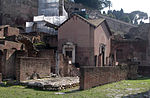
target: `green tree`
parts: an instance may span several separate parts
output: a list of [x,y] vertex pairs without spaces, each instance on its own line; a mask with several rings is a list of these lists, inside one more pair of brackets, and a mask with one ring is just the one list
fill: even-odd
[[111,1],[109,0],[74,0],[76,4],[77,3],[80,3],[84,5],[92,8],[95,9],[101,10],[106,7],[110,7],[111,5]]
[[129,13],[132,18],[131,21],[132,19],[133,23],[137,23],[135,22],[139,20],[143,22],[142,20],[144,20],[148,19],[148,14],[144,12],[140,11],[134,11],[130,13]]
[[112,6],[112,4],[110,0],[108,0],[107,2],[108,8],[109,6],[109,11]]
[[136,18],[134,21],[135,26],[136,25],[138,25],[138,20]]
[[141,20],[140,23],[140,25],[145,23]]
[[115,11],[117,10],[110,11],[112,10],[108,10],[107,15],[107,16],[112,17],[119,20],[130,23],[137,25],[138,25],[139,21],[138,23],[139,20],[141,25],[142,24],[144,23],[143,20],[148,19],[148,17],[147,13],[140,11],[134,11],[130,13],[124,13],[124,10],[123,9],[119,10]]

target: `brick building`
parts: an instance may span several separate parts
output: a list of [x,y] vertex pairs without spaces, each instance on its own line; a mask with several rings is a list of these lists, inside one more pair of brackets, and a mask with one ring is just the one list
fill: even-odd
[[[138,39],[136,38],[140,39],[144,40],[144,41],[140,47],[141,48],[145,48],[143,46],[146,42],[146,47],[145,51],[146,53],[144,57],[145,61],[145,63],[139,66],[139,71],[138,69],[139,73],[140,74],[141,74],[145,76],[150,76],[150,61],[149,63],[150,59],[150,23],[146,23],[141,25],[140,25],[137,27],[130,29],[129,33],[127,34],[133,39]],[[139,45],[139,43],[136,44]]]
[[7,25],[2,25],[4,26],[0,26],[0,82],[2,78],[3,79],[16,79],[19,81],[23,81],[29,79],[40,78],[45,77],[50,75],[51,71],[51,65],[55,66],[54,65],[53,60],[54,60],[53,50],[41,50],[37,51],[33,45],[32,40],[29,38],[25,36],[20,34],[19,29],[12,27],[11,27]]
[[12,27],[8,25],[2,25],[4,26],[0,26],[0,38],[2,38],[15,35],[16,36],[20,35],[19,34],[19,29]]
[[108,26],[106,21],[105,20],[105,19],[87,20],[80,16],[75,14],[75,15],[70,18],[61,25],[58,30],[58,48],[59,52],[63,54],[64,56],[68,56],[71,60],[73,64],[74,62],[76,65],[89,66],[101,66],[108,65],[109,63],[110,49],[110,45],[111,33]]
[[111,53],[112,63],[115,64],[115,62],[124,63],[126,63],[130,61],[135,61],[140,63],[140,66],[142,66],[146,64],[146,54],[147,42],[145,40],[139,39],[122,39],[118,40],[116,39],[112,39],[111,42]]

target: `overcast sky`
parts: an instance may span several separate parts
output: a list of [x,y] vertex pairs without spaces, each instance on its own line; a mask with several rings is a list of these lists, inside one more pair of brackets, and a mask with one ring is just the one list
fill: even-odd
[[150,0],[111,0],[112,4],[112,8],[110,9],[114,10],[112,9],[120,10],[122,7],[125,13],[129,13],[136,10],[142,11],[148,13],[149,17],[150,15]]

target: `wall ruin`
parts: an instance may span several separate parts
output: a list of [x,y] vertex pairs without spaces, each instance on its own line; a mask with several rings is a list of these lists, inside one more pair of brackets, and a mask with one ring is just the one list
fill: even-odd
[[2,81],[2,73],[0,73],[0,84]]
[[80,70],[80,89],[83,90],[87,89],[101,85],[107,84],[112,82],[116,82],[122,80],[129,79],[127,78],[134,79],[135,79],[137,74],[137,70],[138,66],[137,66],[133,64],[134,65],[126,66],[127,65],[121,66],[115,66],[99,67],[82,67]]
[[46,58],[42,58],[28,57],[21,57],[17,59],[16,66],[16,79],[19,81],[23,81],[31,79],[34,79],[43,78],[47,76],[50,76],[51,70],[50,66],[51,68],[50,60]]

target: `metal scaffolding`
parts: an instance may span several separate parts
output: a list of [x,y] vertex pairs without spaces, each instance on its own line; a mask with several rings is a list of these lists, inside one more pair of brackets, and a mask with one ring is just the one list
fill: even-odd
[[[67,21],[68,15],[64,8],[64,1],[62,0],[38,0],[38,16],[34,16],[34,20],[33,21],[35,22],[27,22],[26,25],[26,32],[32,32],[32,30],[34,23],[37,23],[37,29],[35,29],[39,32],[43,32],[52,34],[56,35],[57,33],[57,31],[56,31],[52,28],[45,26],[45,25],[47,22],[58,26],[64,22],[66,19]],[[61,16],[60,14],[61,11]]]

